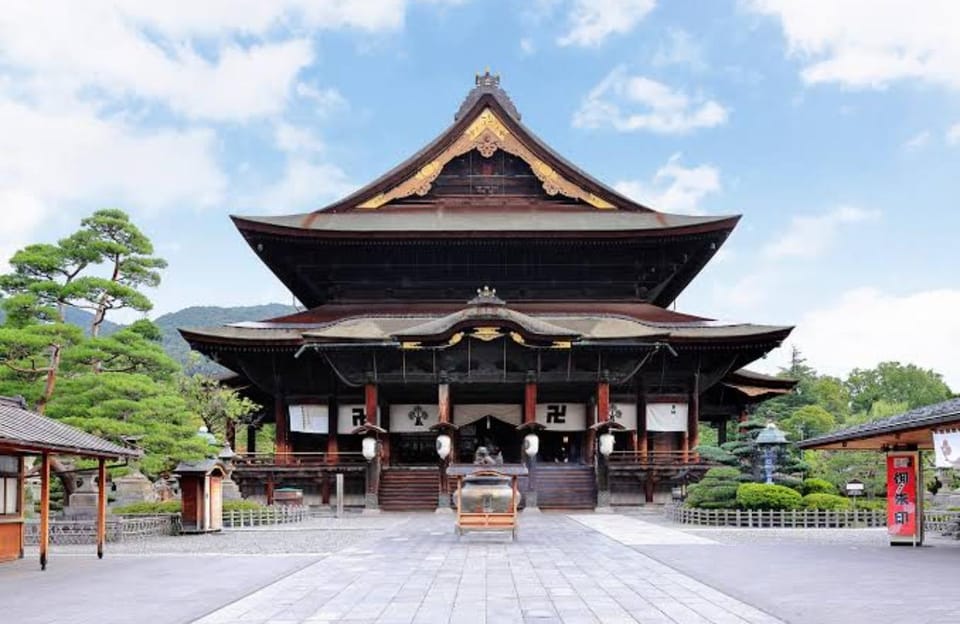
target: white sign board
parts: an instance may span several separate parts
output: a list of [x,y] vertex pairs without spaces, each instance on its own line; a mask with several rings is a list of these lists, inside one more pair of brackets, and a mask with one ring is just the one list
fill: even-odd
[[938,468],[960,468],[960,431],[947,431],[943,432],[933,432],[933,439],[935,454],[935,466]]
[[545,403],[536,405],[536,422],[545,425],[548,431],[582,431],[586,429],[586,405],[579,403]]
[[329,413],[327,405],[310,404],[288,405],[289,423],[290,431],[295,432],[319,434],[327,434],[329,431]]
[[646,428],[648,431],[671,432],[687,432],[688,404],[684,403],[647,403],[646,408]]
[[389,432],[394,433],[411,433],[415,432],[424,433],[430,432],[429,427],[438,423],[438,404],[399,404],[390,406],[390,423]]
[[637,430],[637,403],[610,402],[609,417],[610,421],[622,425],[625,430]]
[[453,410],[453,423],[459,426],[466,425],[489,416],[514,425],[520,425],[522,418],[522,406],[510,404],[456,404]]
[[353,430],[362,425],[366,422],[366,410],[364,404],[351,404],[347,405],[337,405],[337,434],[350,434]]

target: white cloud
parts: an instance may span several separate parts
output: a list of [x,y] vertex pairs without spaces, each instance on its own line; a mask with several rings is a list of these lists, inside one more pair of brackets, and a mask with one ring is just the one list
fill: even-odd
[[534,54],[536,50],[536,47],[534,42],[531,38],[527,37],[522,37],[519,44],[522,55],[528,56]]
[[562,46],[595,47],[601,45],[609,35],[629,33],[656,6],[655,0],[575,0],[568,16],[568,31],[557,39],[557,43]]
[[574,127],[589,128],[611,127],[622,132],[645,130],[663,134],[682,134],[696,129],[716,126],[725,123],[728,117],[727,109],[715,101],[700,97],[692,98],[683,92],[643,76],[628,74],[625,67],[621,66],[616,68],[589,92],[574,115],[573,122]]
[[931,132],[924,130],[914,135],[904,143],[904,148],[908,151],[917,151],[927,146],[931,139]]
[[790,53],[804,62],[802,77],[807,84],[835,83],[854,88],[882,88],[895,81],[915,79],[953,89],[960,89],[960,39],[957,35],[957,25],[960,21],[960,4],[954,0],[926,0],[922,2],[905,2],[901,0],[746,0],[745,5],[749,10],[779,19],[788,43]]
[[298,83],[296,87],[296,93],[313,104],[313,113],[320,116],[326,116],[336,112],[340,112],[348,107],[348,102],[340,92],[334,88],[318,88],[305,83]]
[[274,137],[275,143],[280,150],[288,154],[309,153],[321,153],[324,149],[324,144],[315,134],[308,129],[285,122],[280,122],[275,126]]
[[719,192],[721,188],[719,169],[712,165],[706,164],[685,168],[681,163],[682,155],[678,153],[671,156],[665,165],[659,168],[650,183],[636,180],[621,181],[614,185],[616,190],[641,203],[660,211],[681,214],[704,214],[700,204],[707,195]]
[[689,33],[681,29],[672,28],[667,31],[667,41],[659,46],[652,59],[652,65],[659,67],[674,65],[684,65],[698,71],[705,70],[707,66],[701,46]]
[[811,258],[816,257],[833,245],[842,226],[877,218],[880,213],[851,206],[840,206],[834,210],[815,216],[797,216],[793,218],[786,232],[779,238],[766,245],[763,249],[763,255],[769,259],[792,257],[803,258]]
[[0,12],[0,58],[9,66],[28,75],[21,88],[35,98],[51,89],[84,95],[106,106],[118,102],[129,107],[131,98],[145,104],[159,104],[186,118],[220,121],[240,121],[274,115],[283,110],[299,72],[312,63],[314,55],[307,31],[338,28],[352,28],[370,31],[390,30],[402,27],[407,0],[325,0],[317,2],[294,0],[263,2],[258,0],[179,2],[97,0],[81,3],[62,0],[42,3],[18,2]]
[[33,233],[48,216],[48,207],[36,197],[24,191],[0,188],[0,212],[3,216],[3,228],[0,228],[0,273],[6,273],[10,268],[8,261],[17,250],[29,244]]
[[[954,391],[960,390],[960,360],[947,345],[960,344],[960,291],[956,289],[929,290],[902,295],[885,293],[873,288],[859,288],[847,292],[831,304],[808,312],[799,320],[789,342],[800,348],[809,363],[821,373],[844,376],[853,368],[871,368],[883,361],[898,361],[932,369],[944,375],[945,380]],[[782,348],[768,358],[768,364],[784,364],[789,357],[788,348]]]
[[323,207],[324,203],[338,199],[355,190],[356,186],[350,182],[346,173],[337,166],[327,163],[314,163],[304,158],[295,156],[289,159],[283,177],[274,184],[268,187],[255,198],[256,210],[264,214],[280,214],[315,210]]
[[960,144],[960,122],[952,125],[947,131],[945,137],[947,144],[952,146]]

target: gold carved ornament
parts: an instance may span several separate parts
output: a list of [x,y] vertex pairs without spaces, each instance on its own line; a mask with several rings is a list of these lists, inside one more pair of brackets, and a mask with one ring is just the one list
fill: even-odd
[[526,146],[515,137],[490,108],[485,108],[464,131],[458,139],[433,160],[422,167],[411,177],[391,189],[360,204],[359,208],[376,209],[392,201],[413,195],[422,196],[427,194],[447,163],[456,157],[475,149],[485,158],[489,158],[501,149],[524,160],[541,182],[544,190],[550,197],[559,194],[580,200],[599,209],[616,209],[614,205],[581,188],[565,178],[531,152]]

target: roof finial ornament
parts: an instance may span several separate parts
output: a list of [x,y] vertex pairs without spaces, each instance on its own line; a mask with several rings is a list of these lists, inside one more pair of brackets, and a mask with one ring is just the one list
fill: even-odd
[[471,109],[476,102],[484,95],[492,95],[503,108],[507,115],[519,121],[520,115],[513,103],[500,85],[500,73],[491,73],[489,66],[483,73],[475,72],[475,86],[469,93],[454,117],[457,121]]
[[472,306],[487,305],[495,305],[502,306],[506,303],[496,295],[496,288],[492,289],[488,285],[484,285],[483,287],[476,290],[477,295],[467,303]]
[[489,66],[487,66],[483,74],[477,73],[475,79],[476,86],[495,87],[499,87],[500,83],[500,74],[491,74]]

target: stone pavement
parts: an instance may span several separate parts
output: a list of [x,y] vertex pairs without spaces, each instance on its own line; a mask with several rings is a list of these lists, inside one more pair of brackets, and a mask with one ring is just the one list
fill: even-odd
[[[672,543],[682,532],[621,516],[577,515],[579,522],[558,514],[523,516],[519,541],[511,543],[508,534],[471,534],[459,539],[453,533],[453,516],[425,514],[412,516],[406,524],[371,543],[342,550],[199,620],[199,624],[317,624],[325,622],[414,623],[589,623],[639,622],[655,624],[718,623],[776,623],[777,619],[709,587],[607,537],[603,532],[629,542],[642,535],[646,543]],[[710,544],[710,540],[685,537],[685,543]],[[593,523],[602,533],[586,528]]]

